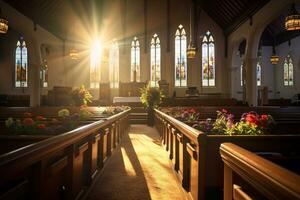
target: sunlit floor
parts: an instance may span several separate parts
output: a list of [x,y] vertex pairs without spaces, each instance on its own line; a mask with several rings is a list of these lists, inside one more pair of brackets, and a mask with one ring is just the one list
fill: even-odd
[[185,199],[181,191],[180,187],[172,170],[169,164],[167,152],[162,147],[159,141],[159,137],[156,130],[145,125],[131,125],[128,135],[125,135],[120,146],[113,154],[108,164],[105,168],[103,173],[92,189],[87,199],[92,200],[100,199],[109,200],[145,200],[149,199],[162,200],[177,200]]

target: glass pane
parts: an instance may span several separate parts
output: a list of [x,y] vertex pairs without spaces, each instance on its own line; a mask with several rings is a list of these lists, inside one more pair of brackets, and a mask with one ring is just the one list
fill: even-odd
[[205,43],[203,43],[202,46],[202,85],[204,86],[208,86],[208,45]]
[[284,67],[284,85],[287,86],[288,86],[288,78],[289,80],[288,73],[288,64],[286,59],[285,58]]

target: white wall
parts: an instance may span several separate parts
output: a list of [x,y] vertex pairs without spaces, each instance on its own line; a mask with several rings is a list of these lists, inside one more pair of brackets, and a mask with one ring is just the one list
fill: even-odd
[[[25,94],[30,95],[31,105],[38,105],[40,92],[39,89],[39,69],[42,62],[42,58],[47,59],[49,70],[49,88],[55,85],[64,85],[65,81],[63,72],[64,68],[62,50],[62,41],[54,35],[37,25],[36,30],[34,30],[34,26],[32,21],[5,3],[0,0],[0,6],[2,9],[3,15],[7,17],[9,21],[9,29],[7,34],[1,34],[0,39],[0,47],[1,51],[0,60],[0,94]],[[15,50],[16,44],[21,35],[27,43],[29,63],[28,67],[28,88],[23,89],[14,87]],[[49,48],[49,54],[46,55],[41,53],[40,48],[43,43]],[[43,89],[40,93],[45,93],[47,89]]]

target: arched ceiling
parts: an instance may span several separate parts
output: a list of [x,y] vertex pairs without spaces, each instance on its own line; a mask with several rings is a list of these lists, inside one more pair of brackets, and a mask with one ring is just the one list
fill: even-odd
[[[94,20],[101,21],[102,17],[103,6],[106,0],[26,0],[3,0],[7,3],[26,16],[33,20],[33,21],[62,39],[70,39],[69,36],[72,29],[76,29],[76,25],[78,21],[82,21],[82,24],[90,24]],[[198,8],[203,9],[223,30],[226,36],[238,28],[241,24],[247,20],[266,4],[271,0],[194,0]],[[264,43],[269,45],[275,36],[280,41],[298,34],[299,33],[293,33],[294,35],[287,36],[284,29],[284,19],[287,13],[288,12],[281,14],[278,19],[273,21],[267,28],[262,37]]]

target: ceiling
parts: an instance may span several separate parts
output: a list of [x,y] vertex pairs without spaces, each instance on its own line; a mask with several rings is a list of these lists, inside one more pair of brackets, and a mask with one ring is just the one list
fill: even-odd
[[[295,37],[300,36],[300,31],[286,31],[285,28],[285,19],[288,14],[289,10],[287,9],[277,18],[270,23],[264,31],[261,38],[261,44],[265,46],[273,46],[274,44],[277,45],[287,41],[290,40]],[[300,11],[300,4],[297,4],[296,6],[296,10],[299,11]]]
[[227,35],[234,31],[240,25],[247,20],[266,4],[271,0],[197,0],[198,3],[214,20],[224,31],[225,35]]
[[[101,10],[103,0],[29,0],[3,0],[7,3],[26,16],[30,18],[33,22],[38,24],[55,35],[62,39],[68,38],[68,34],[78,20],[86,21],[90,21],[93,17],[93,8],[99,8],[98,11]],[[81,23],[84,24],[90,24],[88,23]],[[96,17],[101,17],[100,15]]]
[[[94,19],[102,21],[102,17],[101,15],[103,6],[103,2],[108,0],[29,0],[3,0],[7,3],[29,18],[33,20],[33,21],[62,39],[71,39],[69,34],[71,30],[76,28],[76,20],[84,21],[80,24],[91,24],[90,22]],[[223,30],[226,36],[238,28],[241,24],[247,20],[266,4],[271,0],[194,0],[200,8],[203,8],[208,14]],[[280,41],[292,36],[287,36],[284,29],[284,19],[288,12],[284,13],[271,23],[263,34],[262,39],[264,43],[269,45],[275,36]],[[95,12],[92,11],[98,11],[95,19]],[[296,9],[300,10],[299,5]]]

